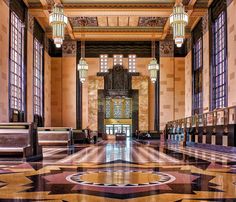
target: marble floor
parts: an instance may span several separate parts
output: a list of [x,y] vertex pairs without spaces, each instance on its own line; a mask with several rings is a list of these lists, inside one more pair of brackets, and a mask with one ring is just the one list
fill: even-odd
[[40,162],[23,162],[4,159],[0,160],[0,201],[12,201],[16,202],[21,201],[37,201],[86,202],[115,202],[119,201],[156,202],[174,202],[225,201],[227,202],[236,201],[236,153],[225,151],[215,151],[204,148],[200,148],[192,146],[182,147],[176,144],[170,142],[166,143],[157,141],[144,142],[131,140],[117,142],[113,141],[102,141],[95,145],[77,145],[72,148],[54,147],[43,148],[44,159]]

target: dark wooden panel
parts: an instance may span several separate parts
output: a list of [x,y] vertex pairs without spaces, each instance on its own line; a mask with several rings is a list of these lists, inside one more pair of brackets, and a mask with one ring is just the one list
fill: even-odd
[[[89,42],[85,42],[85,57],[88,58],[95,58],[100,56],[100,54],[108,54],[109,57],[113,57],[114,54],[121,54],[125,57],[128,57],[129,54],[136,54],[137,57],[146,57],[150,58],[151,56],[151,42],[149,41],[135,41],[131,42],[127,41],[88,41]],[[80,48],[76,49],[79,55],[81,51]],[[76,47],[80,47],[80,41],[78,41],[78,46]]]

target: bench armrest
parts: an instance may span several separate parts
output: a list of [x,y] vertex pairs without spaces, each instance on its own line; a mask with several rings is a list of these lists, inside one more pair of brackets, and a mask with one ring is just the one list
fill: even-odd
[[24,147],[23,150],[23,157],[26,158],[33,155],[33,151],[31,146],[26,146],[28,147]]

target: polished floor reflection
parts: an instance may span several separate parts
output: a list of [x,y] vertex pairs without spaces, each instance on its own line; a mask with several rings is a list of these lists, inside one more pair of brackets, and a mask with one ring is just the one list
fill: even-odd
[[157,141],[143,142],[127,140],[118,142],[114,141],[102,141],[95,145],[78,145],[72,148],[61,148],[63,147],[51,148],[48,147],[43,149],[44,157],[44,161],[31,163],[12,161],[4,159],[0,163],[0,201],[91,201],[95,202],[106,201],[138,201],[143,202],[159,201],[168,202],[181,201],[185,202],[194,201],[236,201],[236,154],[232,152],[220,150],[215,151],[192,146],[184,147],[171,143],[165,143]]

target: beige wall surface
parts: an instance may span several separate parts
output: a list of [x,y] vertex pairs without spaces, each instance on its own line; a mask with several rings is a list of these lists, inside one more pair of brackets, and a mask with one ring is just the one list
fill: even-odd
[[172,57],[161,57],[160,60],[160,128],[163,130],[167,121],[173,120],[174,116],[174,58]]
[[51,58],[47,52],[45,50],[44,55],[45,60],[44,63],[44,108],[45,126],[47,127],[51,126]]
[[235,0],[228,6],[227,11],[227,19],[228,25],[227,24],[228,31],[227,29],[228,35],[228,106],[235,106],[236,104],[236,19],[236,2]]
[[53,58],[52,56],[51,61],[51,113],[51,125],[54,126],[62,126],[62,58]]
[[174,115],[174,119],[179,119],[184,117],[185,115],[185,58],[181,58],[175,58],[175,62],[174,67],[175,65],[174,72],[174,93],[175,91],[174,98],[174,110],[175,114]]
[[33,122],[33,35],[28,29],[27,34],[27,102],[26,100],[27,106],[27,121],[29,122]]
[[185,58],[185,117],[188,117],[192,115],[192,51],[190,51]]
[[76,127],[76,57],[64,57],[62,58],[51,58],[51,104],[52,102],[51,109],[51,125],[53,126]]
[[207,31],[203,36],[203,112],[208,112],[210,109],[210,90],[209,86],[210,82],[210,75],[209,77],[210,71],[210,67],[209,58],[210,60],[209,51],[209,31]]
[[75,128],[76,126],[76,58],[74,57],[63,57],[62,60],[62,76],[62,87],[61,91],[62,105],[62,125],[64,126],[71,127]]
[[185,58],[163,57],[161,57],[160,60],[160,129],[163,130],[167,122],[176,119],[184,117],[185,113],[185,77]]
[[8,74],[9,68],[8,70],[9,64],[9,8],[4,1],[0,1],[0,122],[7,122],[9,121],[8,106]]

